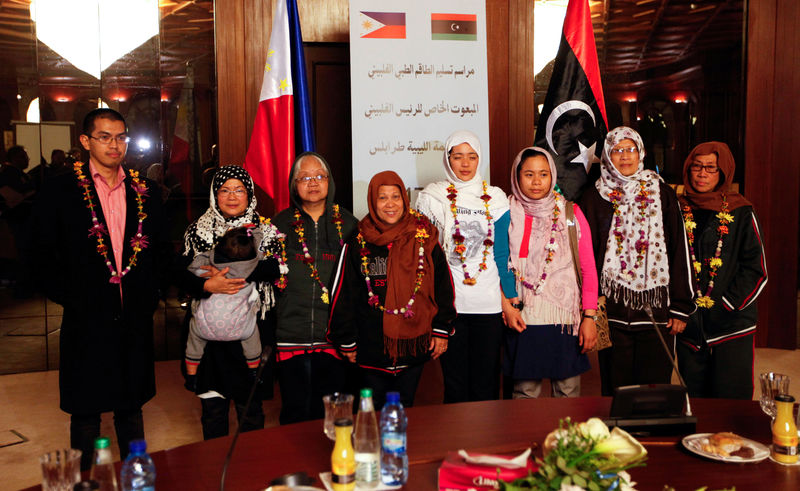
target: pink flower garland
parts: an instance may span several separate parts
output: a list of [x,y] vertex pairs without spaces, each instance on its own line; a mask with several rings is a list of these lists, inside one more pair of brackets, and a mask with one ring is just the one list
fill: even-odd
[[138,224],[136,234],[130,241],[133,252],[126,267],[121,272],[117,272],[108,255],[108,247],[104,242],[104,237],[109,235],[108,231],[104,224],[99,221],[96,211],[96,207],[91,190],[91,181],[83,173],[82,168],[84,164],[76,161],[73,166],[79,184],[83,189],[83,198],[87,203],[87,207],[91,213],[92,225],[89,229],[89,237],[96,237],[97,241],[96,249],[102,256],[111,276],[109,282],[113,284],[120,284],[121,280],[136,264],[139,252],[147,248],[149,244],[147,235],[143,235],[143,222],[147,215],[143,210],[144,197],[148,196],[148,190],[145,184],[139,178],[139,172],[132,170],[128,171],[131,178],[131,187],[136,195]]

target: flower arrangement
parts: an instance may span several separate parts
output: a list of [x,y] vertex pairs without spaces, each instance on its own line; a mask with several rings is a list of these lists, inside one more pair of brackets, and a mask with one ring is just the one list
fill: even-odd
[[576,424],[567,418],[559,422],[559,428],[548,434],[543,445],[544,459],[535,459],[539,467],[537,472],[509,483],[499,481],[501,491],[520,491],[529,489],[570,491],[586,489],[595,491],[610,490],[630,491],[636,488],[626,469],[645,465],[647,452],[641,444],[627,432],[618,428],[611,430],[598,418],[592,418],[584,422]]
[[683,205],[683,213],[693,271],[694,271],[697,291],[697,297],[694,302],[701,308],[712,308],[715,302],[710,296],[714,288],[714,284],[718,269],[722,266],[723,262],[721,256],[724,237],[729,233],[728,224],[733,223],[733,216],[728,213],[728,205],[726,196],[723,192],[721,211],[715,215],[719,221],[719,226],[717,227],[718,237],[716,249],[713,257],[705,260],[709,266],[709,282],[705,293],[702,292],[700,286],[700,274],[702,270],[702,263],[697,259],[694,247],[695,242],[694,231],[697,225],[694,219],[691,208],[687,205]]
[[476,284],[478,275],[483,271],[487,269],[486,261],[490,250],[494,243],[492,239],[492,222],[493,218],[490,212],[490,203],[491,197],[488,193],[488,186],[486,181],[482,181],[483,193],[479,198],[484,202],[486,221],[487,219],[487,237],[483,242],[484,248],[482,254],[482,260],[474,277],[470,275],[467,269],[466,260],[464,254],[467,248],[464,244],[465,238],[460,230],[460,224],[458,219],[456,201],[458,192],[455,186],[451,183],[447,188],[448,193],[447,197],[450,202],[450,210],[454,219],[454,230],[452,237],[455,246],[453,250],[458,254],[462,267],[464,279],[463,283],[471,286]]

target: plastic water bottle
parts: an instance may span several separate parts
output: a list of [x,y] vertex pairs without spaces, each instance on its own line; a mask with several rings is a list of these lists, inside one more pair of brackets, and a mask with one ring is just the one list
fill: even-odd
[[399,396],[399,392],[388,392],[386,396],[386,403],[382,409],[380,421],[381,443],[381,478],[383,483],[387,485],[404,485],[408,477],[408,459],[406,445],[407,418]]
[[130,452],[122,466],[121,471],[122,491],[155,491],[156,469],[151,457],[146,453],[146,442],[142,439],[130,441],[129,446]]
[[90,479],[96,482],[100,491],[118,491],[118,486],[116,476],[116,472],[113,463],[113,459],[110,447],[110,440],[106,437],[98,437],[94,443],[94,451],[93,464],[90,473]]
[[359,488],[372,488],[378,485],[380,478],[380,440],[375,412],[372,400],[372,389],[365,388],[360,391],[360,400],[354,436],[354,445],[356,468],[356,483]]

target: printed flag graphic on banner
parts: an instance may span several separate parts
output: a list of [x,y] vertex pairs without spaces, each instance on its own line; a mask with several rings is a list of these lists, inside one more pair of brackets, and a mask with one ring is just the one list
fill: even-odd
[[406,13],[384,12],[373,12],[359,11],[361,31],[360,38],[406,39]]
[[563,27],[560,45],[555,61],[552,75],[536,131],[535,145],[548,149],[555,159],[558,175],[558,184],[567,199],[574,200],[579,197],[586,182],[591,163],[599,162],[608,125],[595,43],[592,27],[588,0],[569,0]]
[[295,111],[297,111],[298,129],[302,151],[314,151],[314,145],[302,45],[302,39],[295,0],[277,1],[259,103],[244,166],[251,175],[256,185],[273,198],[276,212],[289,206],[288,176],[295,154]]
[[477,15],[473,14],[465,14],[431,13],[431,26],[432,40],[450,40],[473,41],[477,41]]

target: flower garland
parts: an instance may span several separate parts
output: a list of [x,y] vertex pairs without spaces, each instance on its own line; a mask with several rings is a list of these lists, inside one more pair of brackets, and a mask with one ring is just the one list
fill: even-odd
[[[276,230],[276,237],[280,245],[280,253],[275,253],[270,256],[278,260],[280,277],[274,282],[275,286],[282,290],[283,290],[287,287],[288,283],[286,276],[288,273],[287,256],[285,242],[286,235]],[[271,225],[271,219],[261,216],[259,216],[260,223],[266,225]]]
[[[303,257],[302,262],[306,264],[310,270],[310,277],[320,285],[322,292],[320,298],[325,304],[329,304],[329,291],[325,284],[321,281],[318,270],[314,264],[315,260],[311,255],[304,237],[304,224],[299,210],[295,208],[294,213],[295,220],[292,224],[296,233],[303,252]],[[343,221],[340,213],[339,206],[335,204],[333,207],[333,214],[332,221],[336,227],[338,234],[339,245],[343,245],[342,226]]]
[[728,225],[734,221],[733,216],[729,214],[727,198],[723,192],[721,211],[715,215],[719,220],[717,245],[713,258],[705,259],[709,266],[709,282],[705,294],[703,294],[700,288],[700,275],[702,268],[702,263],[697,260],[694,247],[694,230],[697,225],[694,220],[691,208],[687,204],[683,208],[684,221],[687,234],[690,254],[697,287],[697,297],[694,302],[701,308],[711,308],[715,302],[710,296],[714,288],[714,284],[718,269],[722,266],[723,262],[721,258],[722,247],[724,238],[729,232]]
[[[623,255],[625,238],[625,233],[621,230],[622,222],[622,218],[620,208],[620,204],[623,194],[617,188],[608,194],[609,200],[612,204],[614,221],[612,232],[616,242],[616,254],[618,254],[620,260],[621,274],[626,274],[631,277],[635,277],[635,270],[639,268],[643,262],[649,247],[649,242],[646,237],[643,229],[639,229],[639,237],[635,243],[635,248],[637,255],[633,268],[628,269],[628,264]],[[655,201],[649,197],[650,193],[647,189],[647,180],[639,180],[640,190],[634,201],[638,204],[639,212],[637,220],[643,225],[646,223],[648,206]]]
[[483,242],[484,247],[482,255],[482,260],[474,277],[471,276],[467,270],[466,260],[464,254],[467,248],[464,244],[465,238],[460,231],[460,225],[457,215],[457,210],[456,201],[458,192],[454,185],[450,184],[447,188],[448,193],[447,197],[450,201],[450,210],[454,219],[454,231],[452,238],[455,245],[454,251],[459,255],[464,277],[463,283],[467,285],[475,285],[481,272],[487,269],[486,261],[489,254],[490,249],[494,243],[492,239],[492,222],[493,218],[490,212],[490,204],[491,196],[487,193],[488,186],[485,180],[482,182],[483,188],[483,194],[479,197],[484,203],[486,213],[487,227],[487,237]]
[[108,255],[108,246],[104,241],[104,236],[109,236],[110,242],[110,235],[104,224],[99,221],[96,210],[97,205],[94,201],[91,189],[91,180],[83,174],[83,163],[78,161],[72,165],[79,184],[83,189],[83,198],[87,203],[87,207],[91,213],[92,225],[89,229],[89,237],[96,236],[97,243],[96,250],[102,257],[111,274],[109,282],[115,284],[121,283],[121,279],[136,265],[139,252],[147,248],[149,244],[147,236],[143,234],[143,222],[148,215],[143,211],[144,199],[148,194],[148,189],[146,185],[139,177],[139,173],[134,170],[128,170],[131,180],[131,188],[135,193],[135,198],[138,210],[137,214],[138,222],[136,234],[131,238],[130,243],[133,250],[127,266],[120,272],[116,271]]
[[535,285],[531,283],[514,268],[512,270],[518,281],[526,288],[533,291],[534,295],[538,295],[542,293],[547,276],[547,271],[548,267],[552,261],[558,246],[555,242],[557,233],[557,226],[560,213],[558,202],[560,196],[556,191],[555,196],[555,202],[553,210],[552,222],[549,240],[545,247],[547,254],[545,259],[541,277]]
[[361,267],[363,275],[364,274],[368,292],[368,304],[373,307],[385,313],[395,315],[401,315],[407,319],[413,317],[414,313],[412,309],[417,294],[421,287],[425,275],[424,264],[424,244],[429,235],[425,228],[424,221],[422,215],[411,209],[411,214],[415,216],[417,221],[417,225],[415,239],[418,245],[418,263],[415,282],[414,289],[407,303],[404,307],[392,309],[390,310],[381,305],[378,295],[374,293],[369,274],[369,261],[368,257],[371,252],[366,246],[366,242],[361,233],[358,234],[357,239],[360,245]]

